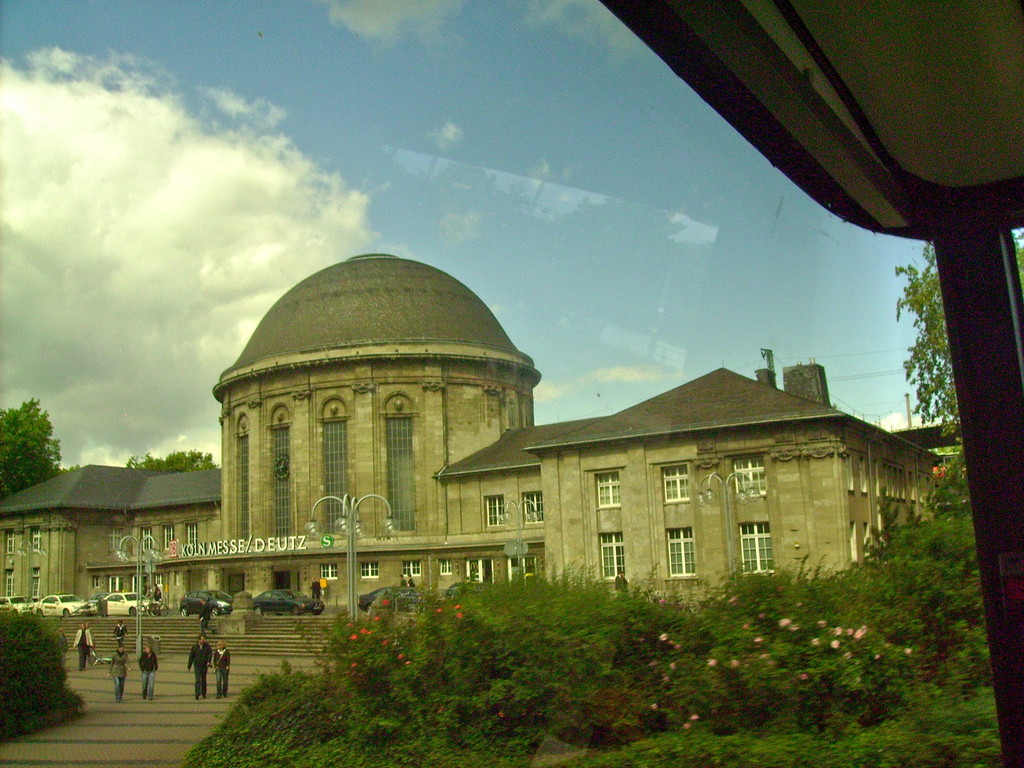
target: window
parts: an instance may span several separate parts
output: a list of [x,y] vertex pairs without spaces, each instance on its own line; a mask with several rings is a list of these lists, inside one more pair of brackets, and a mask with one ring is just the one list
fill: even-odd
[[522,493],[521,504],[525,523],[529,524],[544,523],[544,515],[543,494],[539,491],[533,491]]
[[439,562],[439,574],[443,576],[449,576],[453,574],[452,561],[449,559],[440,559]]
[[844,461],[844,473],[846,478],[847,490],[852,494],[855,490],[855,481],[853,469],[853,461],[852,457],[847,457]]
[[198,543],[198,523],[194,522],[190,522],[185,525],[186,535],[186,543],[194,545]]
[[320,579],[335,580],[338,578],[338,565],[335,563],[324,563],[320,565]]
[[121,576],[108,576],[108,592],[118,592],[122,591],[123,584],[123,580]]
[[102,577],[98,575],[93,575],[91,579],[91,588],[95,591],[101,588],[102,581]]
[[850,558],[852,562],[856,562],[859,560],[858,553],[858,544],[856,526],[856,522],[849,522],[849,536]]
[[169,548],[171,546],[171,542],[175,539],[175,529],[173,524],[163,524],[163,545],[165,549]]
[[688,465],[676,465],[678,466],[665,467],[662,471],[665,502],[677,502],[689,500],[689,488]]
[[14,595],[14,569],[5,569],[5,595],[10,596]]
[[108,538],[109,549],[111,553],[116,553],[120,547],[120,542],[124,535],[123,530],[119,528],[113,528],[110,532]]
[[388,496],[392,511],[392,521],[397,531],[415,531],[415,497],[413,443],[413,422],[411,418],[387,418],[386,423],[386,451]]
[[16,551],[16,536],[14,530],[9,530],[5,532],[5,552],[8,554],[14,554]]
[[31,530],[31,546],[32,552],[37,553],[42,552],[42,533],[41,529],[37,527],[33,527]]
[[417,560],[415,561],[402,561],[402,575],[406,577],[421,577],[421,562]]
[[245,434],[237,437],[237,463],[236,486],[238,509],[238,532],[240,537],[247,539],[250,535],[250,498],[249,475],[249,436]]
[[41,571],[40,567],[33,567],[31,577],[31,597],[37,600],[40,596],[40,591]]
[[619,572],[625,572],[623,533],[619,532],[600,534],[601,558],[602,576],[606,579],[614,579]]
[[504,500],[503,495],[484,496],[486,519],[486,526],[498,526],[505,522],[504,507]]
[[695,562],[695,549],[693,531],[691,527],[667,529],[669,564],[669,576],[691,576],[696,573]]
[[474,558],[466,560],[466,580],[473,582],[484,582],[489,583],[494,581],[493,561],[488,558]]
[[[324,495],[343,498],[347,491],[347,424],[343,421],[328,421],[323,424]],[[332,530],[331,525],[341,514],[341,504],[333,500],[328,500],[323,503],[323,510],[325,530]]]
[[733,470],[739,477],[741,486],[738,490],[744,492],[753,492],[762,495],[766,495],[766,483],[763,459],[759,458],[734,459]]
[[620,485],[619,471],[597,473],[595,477],[597,489],[598,508],[612,507],[616,507],[621,505]]
[[763,572],[773,570],[774,565],[771,536],[768,522],[760,522],[758,523],[745,523],[740,525],[740,538],[743,572]]
[[379,563],[375,561],[369,562],[360,562],[360,576],[364,579],[378,579],[380,574],[379,567]]
[[139,530],[139,539],[142,544],[143,549],[151,549],[156,547],[156,543],[155,539],[151,542],[148,540],[153,539],[152,528],[151,526],[142,526]]
[[865,495],[868,493],[869,484],[866,461],[864,457],[859,457],[858,461],[859,469],[861,493]]
[[273,429],[272,434],[273,446],[272,450],[274,486],[274,528],[275,536],[282,537],[290,535],[291,531],[290,460],[290,428],[286,426]]
[[533,576],[537,574],[537,556],[527,555],[521,559],[517,557],[508,558],[508,574],[509,578],[518,577]]

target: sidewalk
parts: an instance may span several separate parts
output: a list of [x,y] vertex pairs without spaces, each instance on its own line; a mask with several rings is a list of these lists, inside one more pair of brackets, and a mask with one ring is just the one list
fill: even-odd
[[[160,657],[153,702],[141,698],[141,676],[135,663],[129,673],[123,702],[114,702],[113,683],[106,665],[89,666],[84,672],[77,669],[77,654],[69,653],[66,657],[69,686],[85,699],[85,714],[79,719],[0,744],[0,766],[74,766],[101,768],[128,768],[132,766],[178,766],[187,751],[216,727],[240,690],[255,681],[258,674],[279,671],[281,659],[271,657],[233,657],[228,699],[215,699],[215,679],[212,669],[208,677],[208,699],[194,700],[194,674],[187,669],[187,657],[176,653]],[[289,659],[294,668],[312,667],[312,659]]]

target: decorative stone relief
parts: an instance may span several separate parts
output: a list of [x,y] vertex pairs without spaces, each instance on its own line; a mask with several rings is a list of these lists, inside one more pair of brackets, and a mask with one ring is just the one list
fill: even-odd
[[803,453],[806,457],[819,459],[826,458],[835,454],[837,449],[833,446],[821,446],[821,447],[810,449],[804,449]]
[[445,388],[444,382],[439,381],[423,381],[422,384],[422,389],[426,391],[436,392],[441,390]]
[[[697,451],[701,453],[713,452],[715,449],[715,443],[713,439],[699,439],[697,442]],[[717,465],[717,458],[716,460],[715,459]]]
[[769,454],[773,460],[784,462],[790,461],[801,456],[802,452],[800,450],[792,449],[784,449],[782,450],[774,451]]
[[311,390],[302,390],[292,393],[293,400],[298,401],[304,400],[310,398],[312,393]]
[[262,405],[262,400],[258,398],[255,398],[248,401],[247,404],[250,409],[257,409]]
[[717,468],[720,462],[720,459],[716,457],[709,457],[707,458],[699,459],[696,463],[698,467],[705,470],[710,469]]
[[372,383],[360,383],[352,386],[353,391],[359,394],[365,394],[376,391],[376,385]]
[[483,391],[488,395],[495,396],[500,396],[502,392],[501,388],[492,386],[483,387]]

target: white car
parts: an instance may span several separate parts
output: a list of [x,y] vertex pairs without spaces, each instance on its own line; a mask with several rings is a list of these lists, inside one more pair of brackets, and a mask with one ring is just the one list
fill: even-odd
[[70,594],[61,594],[57,595],[49,595],[42,598],[34,604],[34,609],[36,613],[46,616],[69,616],[86,603],[84,599],[76,595]]
[[0,598],[0,610],[7,610],[17,612],[26,612],[31,611],[34,605],[33,601],[29,598],[24,596],[4,596]]
[[[107,609],[107,615],[112,616],[121,615],[134,616],[140,608],[140,597],[136,592],[115,592],[108,594],[105,598]],[[141,607],[144,609],[147,603],[143,597]]]

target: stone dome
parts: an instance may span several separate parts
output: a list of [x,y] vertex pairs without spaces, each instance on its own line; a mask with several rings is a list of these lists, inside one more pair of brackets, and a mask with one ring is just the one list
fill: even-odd
[[419,262],[383,254],[370,254],[354,257],[326,268],[304,279],[283,295],[263,317],[237,361],[225,373],[282,355],[384,343],[458,342],[487,347],[530,360],[517,350],[493,314],[475,293],[445,272]]

